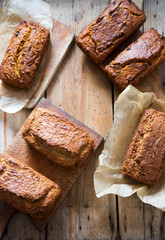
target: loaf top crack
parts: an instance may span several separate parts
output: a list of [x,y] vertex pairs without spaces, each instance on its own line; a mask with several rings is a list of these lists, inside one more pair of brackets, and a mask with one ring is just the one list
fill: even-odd
[[0,79],[4,82],[15,86],[21,88],[29,88],[34,77],[38,67],[40,63],[50,39],[50,34],[49,30],[34,22],[28,22],[24,21],[18,25],[13,35],[4,57],[1,64],[0,69]]

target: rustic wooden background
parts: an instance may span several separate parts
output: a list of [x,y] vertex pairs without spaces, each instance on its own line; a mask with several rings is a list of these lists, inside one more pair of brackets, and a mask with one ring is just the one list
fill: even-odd
[[[5,240],[25,240],[29,239],[32,240],[45,239],[50,240],[54,239],[61,240],[90,240],[127,239],[133,240],[148,239],[152,239],[156,240],[165,239],[165,214],[151,206],[143,204],[135,195],[128,198],[117,197],[112,195],[103,197],[99,199],[96,198],[93,187],[93,175],[96,165],[91,161],[61,205],[45,230],[41,233],[35,229],[29,219],[25,214],[18,212],[13,216],[8,225],[2,239]],[[48,99],[105,137],[107,132],[112,125],[113,115],[113,104],[118,94],[102,71],[93,64],[81,51],[74,42],[66,57],[45,94]],[[110,0],[49,0],[53,11],[53,17],[71,27],[77,33],[100,13],[109,4]],[[5,148],[9,145],[30,112],[23,109],[20,113],[10,115],[0,112],[0,152],[3,152]],[[144,0],[143,9],[148,19],[141,30],[145,31],[154,26],[159,32],[164,34],[165,28],[165,0]]]

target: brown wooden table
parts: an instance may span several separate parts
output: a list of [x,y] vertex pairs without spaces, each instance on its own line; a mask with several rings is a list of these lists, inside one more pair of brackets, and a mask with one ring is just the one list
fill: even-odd
[[[8,225],[2,239],[5,240],[11,239],[18,240],[30,239],[31,240],[45,239],[50,240],[54,239],[61,240],[90,240],[127,239],[134,240],[147,239],[165,239],[165,214],[158,209],[142,203],[135,195],[128,198],[123,198],[112,195],[106,196],[99,199],[96,198],[93,186],[93,174],[96,167],[97,160],[95,166],[92,160],[87,166],[76,183],[59,208],[45,230],[41,233],[33,226],[27,215],[18,212],[13,216]],[[89,60],[76,45],[75,41],[45,94],[48,99],[105,137],[112,124],[113,114],[113,105],[118,93],[113,87],[111,83],[104,73]],[[49,0],[52,7],[54,18],[68,25],[77,33],[92,20],[109,4],[110,0]],[[0,111],[0,153],[6,149],[31,111],[23,110],[18,113],[10,115]],[[142,29],[144,32],[151,27],[155,27],[160,33],[164,33],[165,29],[165,0],[144,0],[143,10],[147,16],[147,20]]]

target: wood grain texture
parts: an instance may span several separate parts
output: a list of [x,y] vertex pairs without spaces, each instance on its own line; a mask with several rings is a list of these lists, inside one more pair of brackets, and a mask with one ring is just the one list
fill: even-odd
[[[41,233],[32,225],[30,220],[25,214],[18,212],[13,216],[8,225],[2,239],[5,240],[12,239],[17,240],[38,239],[81,240],[93,240],[126,239],[134,240],[139,239],[154,240],[165,239],[165,217],[164,213],[147,204],[143,204],[135,195],[129,198],[117,198],[112,195],[97,199],[93,189],[93,173],[97,163],[95,163],[96,158],[93,157],[86,168],[83,172],[78,180],[64,200],[47,226],[46,230]],[[46,94],[48,99],[104,136],[111,126],[113,117],[113,103],[116,99],[119,93],[111,84],[109,80],[102,71],[93,64],[81,51],[74,42],[71,48],[56,74]],[[53,13],[54,18],[62,22],[72,28],[75,33],[79,33],[83,27],[89,23],[109,4],[109,0],[55,0],[57,1],[49,0]],[[24,110],[19,113],[12,115],[4,114],[0,112],[0,123],[2,127],[0,130],[0,150],[3,151],[4,147],[9,145],[13,137],[24,122],[29,111]],[[144,0],[144,11],[147,17],[147,20],[142,30],[146,30],[153,26],[161,33],[164,31],[165,23],[164,13],[165,7],[165,0]],[[159,69],[152,74],[153,79],[159,80]],[[151,86],[145,82],[145,89]]]
[[[112,120],[112,96],[111,83],[107,79],[103,72],[91,62],[78,47],[74,44],[57,73],[55,78],[48,89],[47,94],[48,99],[60,106],[68,112],[86,124],[93,129],[98,131],[104,137],[111,126]],[[58,214],[53,217],[54,223],[48,226],[48,232],[50,232],[50,227],[52,227],[52,233],[48,239],[52,239],[54,232],[58,232],[58,239],[65,239],[65,233],[67,233],[66,239],[87,239],[96,240],[115,239],[117,235],[116,200],[116,196],[106,196],[100,199],[96,198],[93,188],[93,175],[97,162],[93,166],[89,163],[88,167],[83,172],[79,180],[75,185],[70,194],[66,198],[69,206],[61,210],[63,214],[62,215]],[[61,10],[61,1],[56,1],[55,8],[59,7],[58,11],[60,11],[60,21],[63,22],[68,21],[75,32],[77,34],[103,10],[109,3],[109,1],[94,1],[73,1],[65,1],[65,6],[63,10]],[[55,227],[55,222],[62,222],[62,230],[57,226]],[[64,214],[66,217],[65,222],[63,216]],[[58,9],[53,8],[55,12]],[[88,190],[87,186],[91,187]],[[97,224],[102,222],[104,224]]]

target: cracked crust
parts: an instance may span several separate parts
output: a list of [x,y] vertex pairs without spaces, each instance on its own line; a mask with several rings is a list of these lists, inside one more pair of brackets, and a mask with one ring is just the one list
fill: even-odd
[[102,63],[115,48],[128,37],[136,30],[145,22],[146,18],[142,11],[130,0],[118,0],[112,3],[105,9],[101,15],[84,29],[77,37],[76,41],[79,47],[93,60],[97,63]]
[[37,69],[40,63],[50,39],[50,31],[45,28],[34,22],[26,22],[24,21],[18,25],[13,35],[4,57],[1,64],[0,69],[0,79],[4,82],[15,86],[21,88],[29,88],[34,77]]
[[165,167],[165,114],[161,112],[151,109],[146,109],[143,114],[141,118],[138,126],[136,130],[133,138],[128,150],[125,158],[123,164],[121,171],[125,177],[127,176],[135,180],[143,183],[150,186],[153,186],[158,183],[164,171]]
[[120,90],[124,90],[129,84],[134,85],[140,81],[146,76],[150,73],[165,60],[165,38],[156,31],[156,30],[152,28],[144,33],[139,39],[134,42],[122,52],[111,62],[105,68],[108,75],[114,83]]
[[28,214],[35,219],[42,220],[49,216],[52,210],[55,203],[60,195],[60,189],[57,184],[56,184],[44,176],[40,174],[31,168],[23,164],[16,159],[12,157],[7,154],[0,154],[0,198],[9,204],[23,212]]
[[22,135],[25,140],[34,148],[43,154],[52,161],[57,164],[66,167],[77,167],[81,165],[87,158],[92,150],[93,146],[93,141],[89,135],[70,121],[62,116],[55,113],[49,110],[43,108],[39,108],[34,110],[25,123]]

